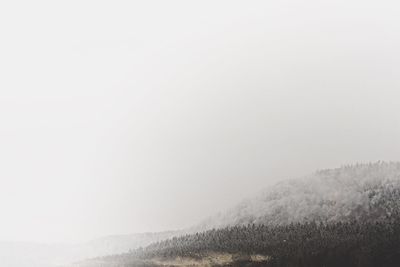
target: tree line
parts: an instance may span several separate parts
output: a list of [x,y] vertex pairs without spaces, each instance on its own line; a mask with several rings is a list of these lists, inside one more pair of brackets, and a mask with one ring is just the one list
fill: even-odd
[[280,267],[369,267],[382,266],[389,267],[400,266],[400,220],[395,219],[383,222],[362,222],[356,221],[325,224],[312,222],[308,223],[299,223],[279,226],[257,225],[236,226],[178,237],[153,244],[143,249],[136,250],[130,254],[143,258],[163,257],[167,258],[180,256],[189,257],[201,257],[210,252],[269,255],[271,259],[263,263],[263,266]]

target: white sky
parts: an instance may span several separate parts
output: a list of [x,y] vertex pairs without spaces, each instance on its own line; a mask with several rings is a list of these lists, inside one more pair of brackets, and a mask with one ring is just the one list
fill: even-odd
[[0,239],[50,242],[85,240],[104,235],[173,229],[190,226],[207,216],[227,207],[280,179],[301,176],[320,168],[333,167],[352,162],[399,159],[400,145],[400,21],[398,1],[216,1],[6,1],[0,4]]

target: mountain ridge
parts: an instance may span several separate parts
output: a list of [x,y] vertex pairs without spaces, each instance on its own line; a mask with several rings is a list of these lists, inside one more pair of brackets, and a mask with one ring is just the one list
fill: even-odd
[[[399,209],[394,198],[399,197],[400,183],[400,162],[378,162],[374,163],[347,165],[338,168],[319,170],[310,175],[297,179],[291,179],[280,182],[271,187],[264,190],[254,197],[243,201],[232,208],[207,219],[199,224],[197,229],[204,230],[236,225],[257,224],[272,224],[276,225],[300,222],[314,221],[321,222],[359,220],[381,220],[395,209]],[[384,210],[378,204],[383,201],[389,202],[390,206],[386,205]]]

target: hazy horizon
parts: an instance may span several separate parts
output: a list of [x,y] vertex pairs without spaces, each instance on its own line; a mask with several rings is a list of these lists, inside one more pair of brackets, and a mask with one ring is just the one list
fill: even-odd
[[333,168],[358,162],[398,161],[400,144],[400,81],[397,76],[400,64],[400,30],[399,3],[394,1],[279,1],[275,2],[213,1],[192,2],[186,1],[86,1],[40,1],[10,1],[0,4],[0,71],[0,163],[0,241],[77,242],[108,235],[163,231],[189,227],[280,180],[304,176],[318,169]]

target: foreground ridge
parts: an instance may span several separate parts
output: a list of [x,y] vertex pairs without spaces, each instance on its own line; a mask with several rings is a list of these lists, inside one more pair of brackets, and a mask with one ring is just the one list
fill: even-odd
[[[192,265],[205,266],[261,266],[282,267],[286,266],[301,267],[328,266],[334,267],[345,266],[366,267],[385,266],[389,267],[400,266],[400,221],[398,216],[389,222],[362,223],[358,222],[340,222],[328,224],[308,223],[300,223],[281,226],[253,225],[230,227],[193,234],[171,239],[153,244],[143,249],[137,250],[131,253],[100,258],[85,266],[188,266]],[[225,261],[221,260],[225,256]]]

